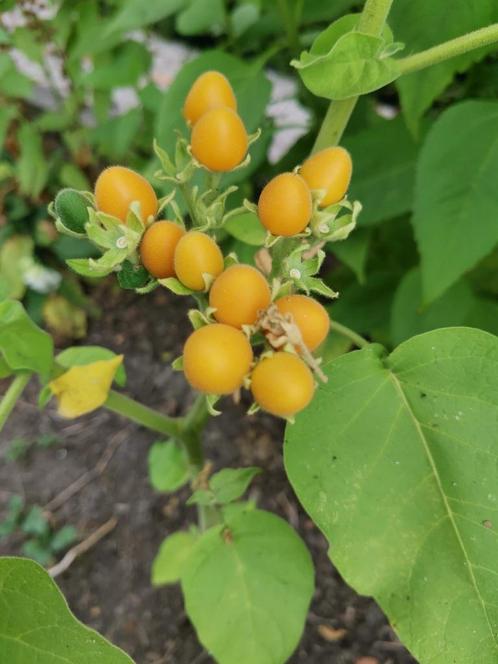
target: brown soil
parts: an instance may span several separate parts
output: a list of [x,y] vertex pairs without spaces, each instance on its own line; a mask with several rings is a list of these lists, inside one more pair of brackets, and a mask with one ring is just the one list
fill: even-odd
[[[194,520],[194,508],[185,508],[186,489],[172,495],[156,494],[149,484],[147,470],[147,449],[158,436],[103,410],[75,421],[63,421],[50,405],[42,414],[35,408],[37,392],[34,384],[29,387],[2,434],[0,446],[0,516],[11,494],[23,494],[28,504],[44,505],[97,463],[110,445],[115,451],[104,472],[51,514],[55,525],[74,524],[83,537],[114,516],[119,520],[116,528],[57,579],[75,614],[128,652],[140,664],[199,664],[213,661],[203,649],[185,613],[179,587],[152,588],[149,581],[151,561],[164,537]],[[381,611],[372,599],[360,597],[345,584],[328,559],[326,542],[299,505],[284,475],[281,455],[283,423],[263,414],[247,418],[242,407],[226,402],[221,417],[211,420],[206,435],[206,452],[217,468],[225,466],[260,465],[265,474],[255,480],[252,495],[261,507],[282,515],[300,532],[312,554],[316,570],[317,587],[301,643],[290,661],[294,664],[412,664],[416,662],[398,642]],[[188,303],[159,289],[145,299],[106,287],[97,294],[104,312],[100,320],[93,322],[87,343],[104,345],[125,354],[128,377],[128,394],[171,415],[181,413],[192,397],[181,374],[171,371],[167,361],[179,355],[188,329],[185,315]],[[3,456],[13,438],[34,440],[42,433],[57,434],[61,444],[47,450],[36,447],[21,461],[4,461]],[[0,554],[20,554],[20,538],[18,534],[0,542]]]

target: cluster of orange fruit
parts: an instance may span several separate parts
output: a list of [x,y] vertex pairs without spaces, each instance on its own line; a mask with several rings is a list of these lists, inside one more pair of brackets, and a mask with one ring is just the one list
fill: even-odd
[[[155,219],[158,209],[158,199],[152,187],[142,176],[126,168],[115,166],[103,171],[96,182],[95,199],[97,208],[124,221],[132,201],[138,201],[146,227],[139,249],[141,262],[151,275],[159,279],[174,277],[192,291],[208,292],[210,322],[194,331],[184,344],[183,367],[186,378],[194,388],[207,394],[221,395],[230,394],[249,384],[255,401],[262,408],[278,416],[291,417],[306,406],[312,398],[315,386],[313,374],[306,359],[326,338],[330,324],[328,313],[320,303],[307,295],[288,294],[273,301],[270,286],[264,274],[251,265],[235,264],[225,268],[223,253],[211,235],[194,229],[187,231],[175,221]],[[303,232],[310,222],[313,212],[313,190],[319,197],[318,205],[323,208],[344,198],[351,177],[352,165],[349,153],[341,147],[333,147],[313,155],[295,172],[278,174],[262,190],[257,206],[260,222],[274,236],[292,237]],[[247,132],[237,112],[236,97],[227,79],[220,72],[206,72],[196,80],[187,95],[183,111],[187,123],[192,127],[190,149],[195,159],[210,171],[221,172],[232,170],[244,160],[248,146]],[[250,337],[256,332],[263,334],[268,343],[267,350],[255,362]]]

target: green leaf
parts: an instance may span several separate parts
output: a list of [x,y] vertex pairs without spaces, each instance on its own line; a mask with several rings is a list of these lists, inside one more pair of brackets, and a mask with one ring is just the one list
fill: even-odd
[[344,139],[343,144],[351,153],[354,165],[353,174],[349,196],[360,201],[363,207],[359,220],[359,226],[373,225],[402,214],[412,209],[416,162],[418,147],[399,116],[395,120],[384,121]]
[[455,284],[432,304],[424,307],[422,303],[422,296],[421,277],[419,269],[411,269],[403,278],[396,291],[393,302],[391,318],[391,336],[393,344],[398,344],[412,336],[441,327],[464,325],[468,323],[468,318],[475,303],[475,298],[467,282],[462,280]]
[[7,97],[25,99],[31,96],[33,88],[33,82],[25,75],[18,71],[14,63],[8,54],[2,52],[0,55],[0,92]]
[[302,541],[287,523],[273,514],[259,510],[237,513],[227,520],[227,525],[214,527],[205,532],[198,540],[182,573],[181,581],[187,613],[192,621],[202,643],[220,664],[281,664],[287,660],[297,645],[304,626],[306,615],[313,591],[313,570],[310,556]]
[[0,614],[0,651],[5,662],[35,662],[39,664],[54,664],[58,662],[66,664],[81,664],[86,661],[95,664],[133,664],[131,659],[122,651],[111,644],[97,633],[81,624],[71,613],[62,594],[46,572],[37,564],[32,561],[15,558],[0,558],[0,593],[3,608]]
[[389,341],[389,323],[394,292],[399,282],[399,274],[388,271],[377,271],[370,274],[366,283],[362,285],[354,283],[343,290],[337,300],[327,308],[331,318],[376,341]]
[[371,92],[395,80],[399,75],[398,64],[394,59],[385,55],[384,50],[388,44],[392,49],[392,35],[386,28],[381,38],[355,31],[355,27],[358,21],[358,15],[346,15],[332,24],[315,39],[309,52],[302,52],[299,60],[294,60],[290,63],[297,69],[305,85],[313,94],[333,100],[339,100]]
[[222,504],[233,502],[243,495],[254,477],[261,473],[261,469],[257,467],[247,467],[237,469],[227,468],[223,469],[212,476],[209,483],[210,489],[213,491],[216,502]]
[[[479,0],[479,2],[468,2],[468,0],[452,0],[450,12],[446,2],[430,0],[395,0],[388,19],[396,37],[406,43],[406,54],[412,54],[498,21],[498,6],[494,0]],[[474,50],[423,70],[401,77],[397,82],[404,114],[411,129],[416,132],[419,119],[437,97],[451,82],[457,72],[464,72],[471,64],[480,60],[495,46]]]
[[[269,101],[271,90],[271,84],[261,70],[255,66],[224,52],[215,50],[206,52],[185,64],[169,88],[164,94],[161,106],[158,111],[157,116],[155,134],[159,144],[169,153],[173,153],[176,140],[175,130],[185,131],[185,123],[181,112],[187,95],[190,88],[198,76],[208,70],[217,70],[227,76],[234,90],[237,100],[239,112],[249,133],[254,132],[264,120],[266,107]],[[256,141],[255,147],[262,142]]]
[[498,121],[498,101],[466,101],[450,108],[442,114],[429,133],[421,151],[417,167],[413,223],[421,257],[422,282],[425,303],[432,302],[481,259],[491,252],[498,242],[498,189],[491,184],[495,181],[498,168],[498,142],[496,138],[496,128]]
[[479,664],[493,664],[497,658],[498,600],[496,543],[498,519],[498,471],[496,461],[496,423],[498,419],[498,338],[476,329],[448,328],[413,337],[385,358],[382,348],[377,345],[342,356],[325,368],[330,381],[319,388],[309,408],[286,430],[285,459],[286,471],[300,501],[331,543],[331,556],[341,576],[361,594],[374,596],[400,637],[418,661],[439,664],[474,662],[478,651]]
[[[18,495],[12,495],[9,501],[7,509],[7,513],[3,521],[0,522],[0,539],[5,536],[11,534],[18,527],[19,521],[23,510],[24,504],[23,498]],[[11,448],[12,444],[16,441],[12,441]]]
[[148,457],[149,475],[152,486],[158,491],[165,492],[170,492],[175,491],[186,483],[190,477],[190,473],[187,455],[182,447],[172,440],[165,442],[156,442],[150,448]]
[[58,552],[63,551],[69,547],[77,538],[77,531],[75,527],[70,525],[66,525],[57,531],[53,536],[50,541],[50,547],[53,552]]
[[17,113],[16,107],[12,105],[6,106],[0,109],[0,145],[4,145],[4,141],[7,131],[12,120],[16,117]]
[[127,0],[127,2],[121,5],[121,9],[113,18],[107,26],[103,36],[105,38],[115,34],[137,29],[162,20],[175,13],[183,7],[184,0],[148,0],[146,4],[141,0]]
[[49,548],[45,544],[45,543],[37,539],[29,539],[23,543],[21,549],[23,555],[34,560],[41,565],[45,566],[50,564],[53,560],[52,554]]
[[225,22],[225,9],[223,0],[211,0],[209,3],[204,0],[190,0],[185,9],[176,16],[176,29],[181,35],[190,36],[205,33],[220,34],[223,30]]
[[11,36],[12,45],[17,49],[21,51],[31,60],[35,62],[42,63],[44,55],[44,44],[39,42],[37,39],[37,33],[32,29],[25,27],[17,27]]
[[145,45],[136,41],[129,40],[110,53],[106,52],[101,58],[96,57],[94,69],[84,77],[82,83],[96,90],[106,91],[121,86],[132,86],[136,84],[141,76],[146,74],[151,64],[152,55]]
[[126,156],[131,146],[136,139],[143,122],[143,112],[141,108],[137,107],[130,110],[122,115],[110,118],[108,121],[101,122],[92,132],[91,139],[99,153],[108,158],[113,159],[118,159]]
[[[56,357],[57,363],[66,369],[76,366],[81,366],[89,364],[102,360],[108,360],[117,357],[117,354],[107,348],[89,345],[90,346],[78,346],[70,347],[59,353]],[[125,368],[122,363],[118,368],[115,374],[114,381],[119,387],[125,387],[127,378]]]
[[41,507],[34,505],[29,511],[23,521],[21,527],[25,533],[39,537],[42,537],[48,533],[50,529],[47,519]]
[[53,363],[53,341],[49,335],[33,323],[19,302],[6,300],[0,303],[0,351],[8,365],[15,371],[25,370],[37,372],[44,380],[48,378]]
[[26,286],[24,275],[27,269],[33,265],[34,241],[29,235],[11,235],[0,247],[0,281],[7,296],[13,298],[18,299],[22,298],[26,290]]
[[23,123],[18,131],[17,137],[19,142],[20,152],[20,156],[17,165],[17,174],[21,192],[35,198],[39,195],[46,183],[48,178],[48,161],[44,154],[41,135],[36,127],[33,124]]
[[371,236],[370,229],[360,229],[355,230],[347,239],[347,241],[331,243],[327,245],[328,251],[338,257],[340,261],[352,269],[361,285],[365,280],[365,272]]
[[195,532],[187,531],[178,531],[167,537],[163,542],[153,562],[152,569],[152,585],[157,586],[179,582],[183,572],[188,562],[188,559],[199,536]]
[[266,231],[259,220],[256,214],[249,212],[245,212],[231,217],[227,220],[223,227],[231,236],[247,244],[255,246],[261,246],[265,243]]

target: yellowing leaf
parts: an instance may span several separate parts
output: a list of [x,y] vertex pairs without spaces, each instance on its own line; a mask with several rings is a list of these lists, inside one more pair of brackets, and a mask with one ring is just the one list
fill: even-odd
[[92,411],[103,405],[107,398],[116,372],[123,360],[123,354],[109,360],[103,360],[80,366],[75,366],[48,384],[52,392],[57,398],[59,407],[58,411],[63,417],[74,418]]

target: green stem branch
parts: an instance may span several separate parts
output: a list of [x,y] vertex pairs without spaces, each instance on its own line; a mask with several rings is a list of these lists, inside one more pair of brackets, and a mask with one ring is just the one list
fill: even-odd
[[365,348],[369,346],[369,342],[360,335],[348,327],[339,323],[335,320],[331,320],[330,325],[330,329],[336,332],[349,339],[359,348]]
[[[338,144],[346,127],[357,102],[359,97],[352,97],[345,100],[331,102],[322,123],[313,148],[312,152],[316,152],[325,148]],[[390,10],[393,0],[366,0],[363,10],[358,23],[358,30],[366,34],[375,35],[380,35]]]
[[398,60],[402,75],[412,73],[473,50],[498,42],[498,22],[440,44],[410,56]]
[[104,405],[109,410],[125,417],[145,427],[164,435],[176,437],[179,435],[181,424],[181,418],[175,418],[164,415],[118,392],[111,390]]
[[5,424],[5,423],[16,404],[22,394],[30,379],[32,374],[28,372],[24,373],[20,373],[16,375],[0,402],[0,432]]

